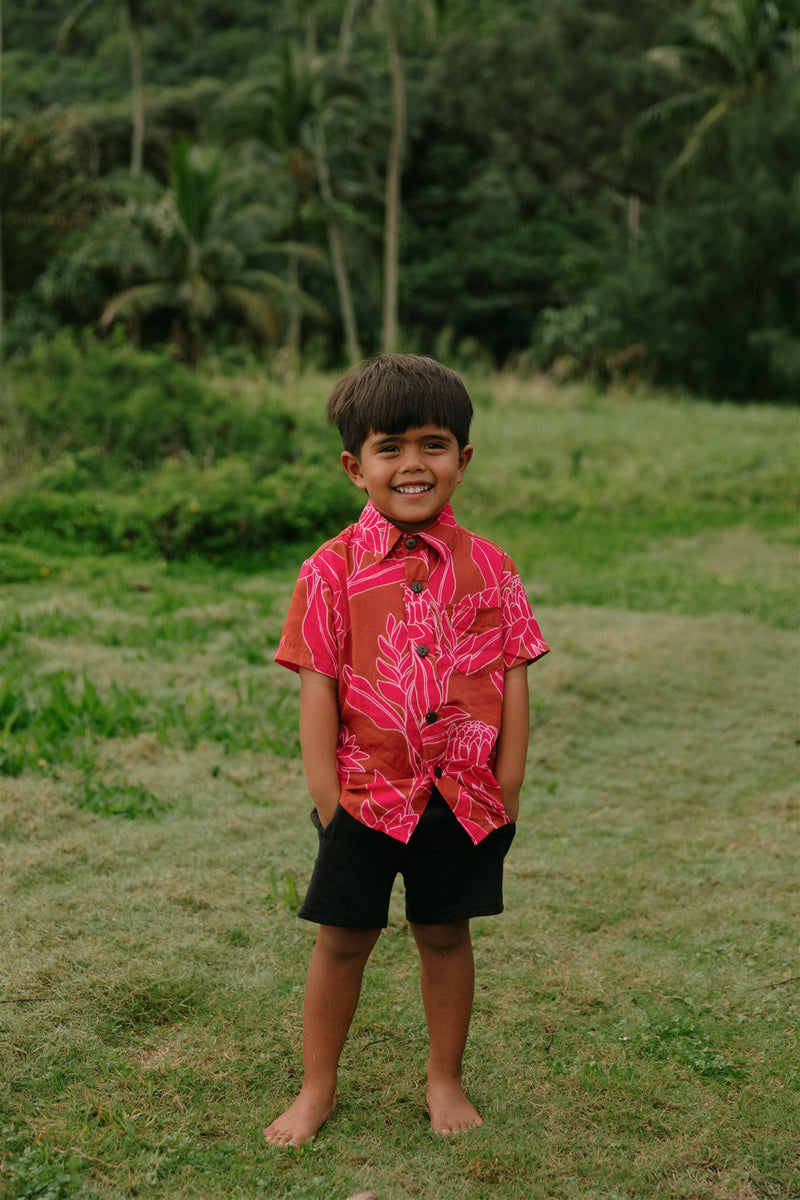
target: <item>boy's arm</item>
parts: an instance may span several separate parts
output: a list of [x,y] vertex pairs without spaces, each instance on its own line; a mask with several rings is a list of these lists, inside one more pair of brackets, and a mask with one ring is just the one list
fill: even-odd
[[327,825],[334,815],[339,802],[340,786],[336,762],[336,755],[339,727],[338,688],[336,679],[308,669],[300,669],[300,737],[302,754],[308,788],[322,824]]
[[530,729],[530,721],[527,664],[523,663],[505,672],[501,726],[498,738],[495,765],[495,775],[501,788],[504,806],[510,821],[516,821],[519,811],[520,791],[524,777]]

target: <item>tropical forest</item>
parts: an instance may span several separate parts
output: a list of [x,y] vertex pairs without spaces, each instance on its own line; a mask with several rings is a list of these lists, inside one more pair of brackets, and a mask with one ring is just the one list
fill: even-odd
[[24,357],[59,334],[102,342],[116,336],[144,350],[168,346],[173,358],[195,368],[210,355],[334,369],[367,353],[402,348],[490,366],[598,379],[637,378],[719,399],[788,401],[800,395],[800,9],[794,0],[500,0],[161,0],[3,0],[2,223],[3,352],[7,361]]

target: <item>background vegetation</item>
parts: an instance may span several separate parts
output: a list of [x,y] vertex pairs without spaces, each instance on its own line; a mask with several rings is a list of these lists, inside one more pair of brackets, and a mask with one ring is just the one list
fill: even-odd
[[5,0],[2,146],[5,351],[16,358],[65,327],[102,331],[117,323],[145,348],[167,343],[189,364],[216,350],[264,357],[291,372],[299,360],[335,366],[366,351],[399,346],[435,352],[464,364],[552,368],[559,376],[642,377],[720,398],[786,400],[800,395],[800,139],[799,0],[643,0],[633,8],[617,0],[450,0],[447,4],[386,0],[175,0],[157,5],[129,0]]
[[[424,1109],[425,1037],[413,948],[398,895],[367,975],[364,999],[345,1055],[340,1108],[313,1145],[289,1154],[267,1149],[260,1132],[297,1087],[303,978],[313,932],[292,914],[313,862],[314,838],[298,756],[296,679],[270,663],[304,545],[265,545],[250,559],[167,558],[71,538],[68,527],[0,547],[7,582],[0,598],[0,1194],[10,1200],[124,1200],[135,1197],[340,1200],[371,1189],[383,1200],[438,1196],[445,1200],[786,1200],[797,1196],[796,725],[796,413],[785,408],[691,402],[474,376],[476,454],[456,501],[460,517],[510,547],[554,650],[531,674],[534,727],[519,837],[508,865],[506,914],[475,926],[479,980],[467,1082],[487,1121],[475,1135],[446,1142],[429,1134]],[[146,390],[148,358],[117,351],[126,396],[105,457],[111,490],[145,451],[132,436],[142,411],[151,441],[174,436],[172,403],[186,379],[165,391],[163,424]],[[331,380],[305,376],[286,428],[278,394],[257,414],[288,441],[305,482],[338,479],[334,452],[318,415]],[[200,390],[184,408],[194,448],[179,467],[210,482],[243,452],[222,404],[208,412]],[[48,511],[54,525],[76,494],[63,485],[104,457],[71,444],[60,458]],[[72,396],[81,431],[99,421],[89,381],[110,385],[97,347]],[[32,444],[41,434],[35,380],[24,406]],[[248,415],[251,392],[242,378],[226,389]],[[62,346],[64,382],[75,346]],[[129,481],[130,504],[146,509]]]

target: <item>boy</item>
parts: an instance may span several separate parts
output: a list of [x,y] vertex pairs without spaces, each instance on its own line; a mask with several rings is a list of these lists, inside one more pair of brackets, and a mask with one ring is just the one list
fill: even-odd
[[300,916],[320,924],[306,983],[303,1042],[304,1082],[295,1102],[264,1131],[268,1143],[293,1147],[311,1139],[335,1109],[338,1060],[358,1003],[364,967],[387,919],[391,887],[398,871],[405,876],[407,918],[419,952],[423,1003],[429,1038],[427,1100],[432,1129],[446,1135],[481,1125],[481,1117],[462,1089],[461,1070],[475,987],[469,919],[502,911],[502,861],[514,835],[529,735],[528,664],[548,652],[512,561],[498,547],[457,526],[449,502],[474,453],[468,437],[473,408],[459,375],[428,357],[387,354],[352,368],[335,386],[326,410],[342,436],[344,470],[369,499],[359,521],[322,546],[302,567],[275,661],[300,673],[300,736],[305,771],[319,836],[319,852]]

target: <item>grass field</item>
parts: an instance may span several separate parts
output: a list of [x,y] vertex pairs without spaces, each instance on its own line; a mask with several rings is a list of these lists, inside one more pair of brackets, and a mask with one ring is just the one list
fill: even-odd
[[[342,1069],[340,1108],[312,1145],[288,1153],[266,1148],[260,1131],[298,1087],[302,989],[314,931],[292,915],[311,868],[315,839],[298,756],[296,679],[270,662],[303,547],[287,548],[262,571],[68,554],[42,559],[39,580],[4,586],[0,611],[0,1196],[17,1199],[340,1200],[371,1190],[382,1200],[777,1200],[800,1195],[798,1152],[797,764],[797,414],[783,409],[695,405],[662,399],[545,390],[501,378],[477,383],[476,455],[455,506],[463,522],[502,541],[518,563],[553,653],[530,671],[534,725],[519,833],[508,865],[506,913],[474,925],[478,986],[467,1068],[468,1086],[486,1121],[476,1133],[448,1141],[430,1134],[424,1112],[425,1035],[412,942],[396,895],[389,928],[375,950]],[[324,395],[324,381],[312,381],[297,402],[310,415]]]

